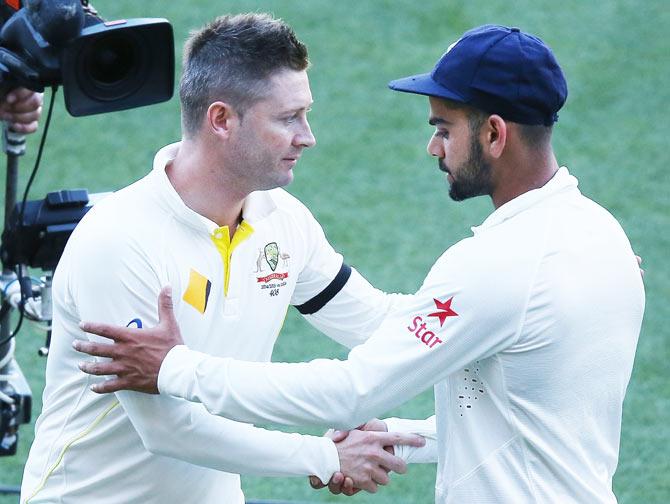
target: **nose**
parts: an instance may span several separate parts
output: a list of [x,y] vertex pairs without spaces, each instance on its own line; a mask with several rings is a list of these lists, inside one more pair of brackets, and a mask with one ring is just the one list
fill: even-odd
[[427,145],[427,151],[430,155],[435,157],[444,158],[445,154],[443,146],[441,139],[433,135],[430,139]]
[[306,148],[314,146],[316,144],[316,140],[311,130],[311,128],[307,120],[305,119],[301,129],[294,137],[294,141],[293,142],[295,146],[300,146]]

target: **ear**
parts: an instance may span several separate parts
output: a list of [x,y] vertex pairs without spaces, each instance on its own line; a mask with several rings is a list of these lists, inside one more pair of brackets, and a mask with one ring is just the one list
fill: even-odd
[[507,141],[507,135],[508,131],[506,122],[498,115],[494,114],[489,117],[485,126],[486,135],[484,145],[490,155],[496,159],[501,157]]
[[206,125],[209,130],[216,135],[226,138],[230,136],[231,131],[239,122],[239,116],[232,107],[232,106],[224,102],[218,101],[214,102],[208,107],[206,115]]

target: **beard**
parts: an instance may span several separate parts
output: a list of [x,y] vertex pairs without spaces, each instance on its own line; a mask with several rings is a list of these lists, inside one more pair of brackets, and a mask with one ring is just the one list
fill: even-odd
[[469,198],[484,195],[489,195],[492,193],[491,170],[490,164],[484,159],[482,146],[476,137],[471,138],[469,156],[453,173],[442,159],[437,160],[440,170],[450,173],[454,180],[449,189],[449,196],[455,201],[462,201]]

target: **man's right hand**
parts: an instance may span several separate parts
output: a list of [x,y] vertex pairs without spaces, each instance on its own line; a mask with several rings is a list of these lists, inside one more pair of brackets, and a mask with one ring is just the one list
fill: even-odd
[[112,361],[98,362],[82,362],[79,366],[83,372],[98,376],[111,376],[107,380],[95,384],[90,388],[97,393],[109,393],[121,390],[129,390],[157,394],[158,390],[157,384],[160,367],[167,353],[175,346],[183,343],[178,323],[174,314],[170,287],[164,287],[159,294],[158,303],[159,324],[154,327],[141,329],[90,322],[81,322],[80,327],[86,332],[113,340],[114,344],[99,343],[91,341],[73,340],[73,346],[76,350],[96,357],[110,358]]
[[[393,471],[400,474],[406,472],[406,465],[404,461],[394,455],[393,445],[406,445],[418,447],[425,445],[425,440],[420,436],[412,434],[386,432],[386,425],[382,420],[374,419],[354,430],[350,431],[329,431],[326,435],[332,439],[336,444],[340,458],[341,470],[332,477],[328,484],[329,490],[335,494],[353,495],[362,489],[372,493],[376,492],[379,485],[386,485],[389,481],[388,472]],[[310,476],[310,485],[316,489],[326,487],[317,477]]]

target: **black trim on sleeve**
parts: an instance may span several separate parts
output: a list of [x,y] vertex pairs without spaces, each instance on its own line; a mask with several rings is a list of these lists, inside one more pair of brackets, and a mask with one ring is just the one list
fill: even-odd
[[294,307],[303,315],[307,315],[315,313],[325,306],[344,286],[351,275],[351,267],[344,263],[343,263],[337,275],[325,289],[305,303]]

